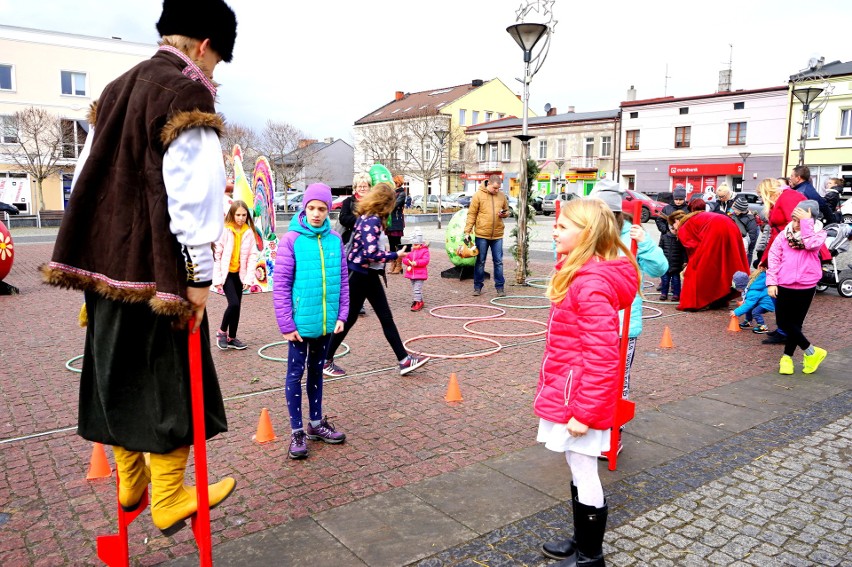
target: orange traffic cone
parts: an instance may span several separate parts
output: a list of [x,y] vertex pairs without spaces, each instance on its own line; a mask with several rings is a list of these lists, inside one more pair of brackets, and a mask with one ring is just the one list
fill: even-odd
[[730,318],[729,324],[727,330],[733,332],[741,332],[742,329],[739,326],[739,321],[737,316],[733,315]]
[[456,375],[455,373],[451,373],[449,382],[445,398],[446,402],[456,402],[463,401]]
[[674,347],[672,339],[671,332],[669,326],[665,326],[663,334],[660,345],[659,344],[660,348],[672,348]]
[[261,414],[260,416],[256,433],[252,438],[252,440],[258,443],[264,443],[276,439],[267,408],[262,408]]
[[104,446],[100,443],[94,443],[90,460],[90,464],[86,479],[90,480],[110,477],[112,472],[111,468],[108,462]]

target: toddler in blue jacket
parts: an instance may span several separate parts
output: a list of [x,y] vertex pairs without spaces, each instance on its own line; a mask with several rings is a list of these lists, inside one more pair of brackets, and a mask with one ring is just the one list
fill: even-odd
[[765,268],[760,267],[754,271],[750,277],[744,272],[739,271],[734,274],[733,283],[735,288],[743,292],[743,303],[737,308],[729,313],[734,316],[745,316],[745,320],[739,324],[740,328],[745,329],[752,328],[753,333],[766,334],[769,330],[764,321],[763,314],[769,312],[775,312],[774,302],[767,292]]

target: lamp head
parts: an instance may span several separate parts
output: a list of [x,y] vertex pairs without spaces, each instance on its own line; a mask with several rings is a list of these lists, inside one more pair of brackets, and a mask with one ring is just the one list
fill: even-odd
[[793,90],[793,94],[800,103],[806,108],[822,93],[823,89],[819,87],[808,87]]
[[512,25],[506,28],[507,32],[512,36],[524,52],[524,61],[528,63],[531,59],[531,52],[535,46],[547,32],[548,28],[546,25],[534,23],[522,23]]

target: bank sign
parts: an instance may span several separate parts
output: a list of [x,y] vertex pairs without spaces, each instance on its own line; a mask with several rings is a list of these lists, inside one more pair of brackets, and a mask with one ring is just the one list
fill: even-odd
[[670,165],[669,170],[670,176],[676,177],[691,176],[735,175],[742,175],[743,167],[743,163],[730,163],[728,164],[704,164]]

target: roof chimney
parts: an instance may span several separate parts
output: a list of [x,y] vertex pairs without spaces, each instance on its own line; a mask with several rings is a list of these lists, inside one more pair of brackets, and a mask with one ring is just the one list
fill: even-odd
[[297,148],[300,149],[311,145],[317,142],[317,140],[313,139],[300,139],[298,143]]
[[402,91],[396,91],[395,94],[395,100],[397,101],[402,100],[405,96],[404,92]]
[[484,82],[483,80],[479,79],[473,79],[471,83],[471,86],[474,87],[474,88],[483,86]]
[[731,92],[731,81],[732,73],[731,69],[727,69],[719,71],[719,79],[718,92]]
[[[546,116],[553,116],[557,115],[557,111],[556,107],[551,107],[547,112]],[[568,108],[572,108],[574,107],[570,107]]]
[[324,143],[329,144],[335,143],[334,142],[334,138],[332,137],[328,137],[324,139]]
[[635,101],[636,99],[637,93],[634,85],[631,85],[629,89],[627,91],[627,101]]
[[567,112],[570,113],[574,113],[575,111],[575,106],[569,106]]

